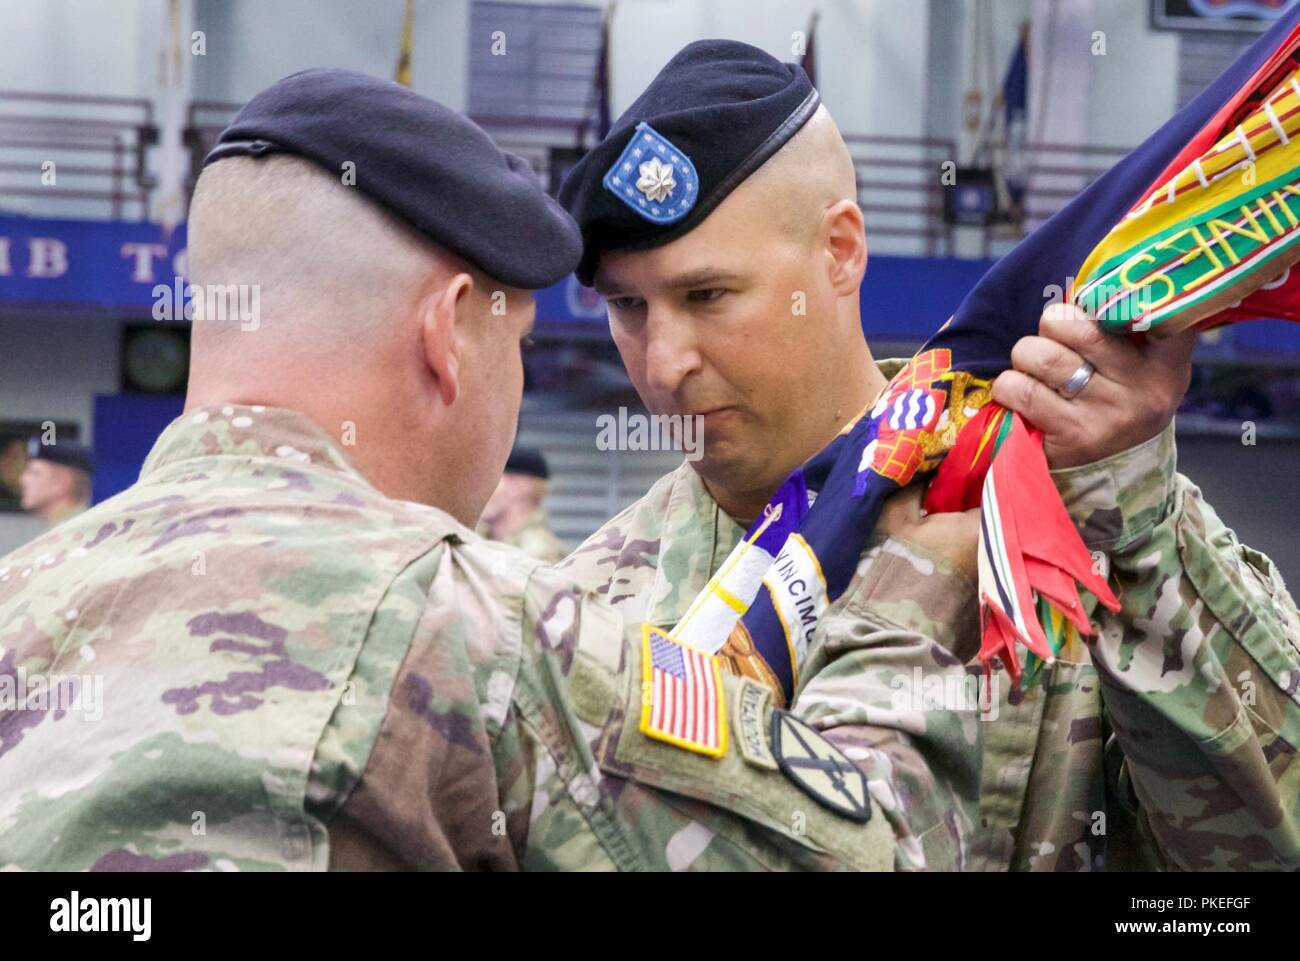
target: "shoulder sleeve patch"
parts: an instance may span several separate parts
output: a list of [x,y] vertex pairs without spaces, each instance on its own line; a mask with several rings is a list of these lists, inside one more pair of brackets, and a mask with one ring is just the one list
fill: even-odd
[[771,731],[772,750],[781,772],[805,793],[822,806],[855,822],[865,823],[872,817],[866,776],[853,762],[810,725],[786,711],[778,709],[773,711]]

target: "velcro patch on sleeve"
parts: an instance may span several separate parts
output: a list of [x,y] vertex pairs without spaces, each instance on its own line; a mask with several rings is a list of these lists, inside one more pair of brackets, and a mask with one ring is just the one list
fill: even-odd
[[734,706],[736,735],[743,759],[748,763],[756,767],[769,770],[777,770],[777,764],[769,745],[769,736],[766,715],[771,706],[772,692],[767,688],[747,678],[742,684]]
[[871,805],[866,776],[849,758],[811,726],[786,710],[773,710],[771,737],[773,752],[780,770],[806,794],[822,806],[854,822],[865,823],[871,819]]
[[646,736],[661,740],[692,752],[715,758],[725,757],[728,745],[724,692],[719,658],[675,641],[664,631],[644,623],[642,633],[642,688],[640,729]]

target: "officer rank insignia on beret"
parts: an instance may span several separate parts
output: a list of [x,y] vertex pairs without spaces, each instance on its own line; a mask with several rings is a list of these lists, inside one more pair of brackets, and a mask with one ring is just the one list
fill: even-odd
[[783,63],[759,48],[732,40],[709,39],[692,42],[675,56],[613,125],[608,135],[570,168],[558,197],[580,227],[585,247],[575,273],[583,284],[592,285],[602,251],[647,250],[670,242],[696,228],[740,185],[796,134],[817,110],[821,100],[801,66]]
[[694,206],[698,193],[698,178],[694,165],[687,156],[646,122],[638,124],[621,155],[605,174],[603,181],[604,186],[641,217],[658,224],[672,223],[684,217]]
[[808,724],[785,710],[777,709],[772,712],[771,745],[778,767],[797,786],[822,806],[855,822],[864,823],[871,819],[871,811],[866,776],[847,756]]

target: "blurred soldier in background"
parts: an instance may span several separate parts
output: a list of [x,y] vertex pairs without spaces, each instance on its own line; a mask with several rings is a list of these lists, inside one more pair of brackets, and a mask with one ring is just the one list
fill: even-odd
[[26,441],[18,437],[11,437],[0,442],[0,510],[15,510],[21,507],[21,480],[26,464]]
[[481,535],[519,548],[531,556],[555,564],[567,555],[568,549],[552,531],[544,502],[549,490],[549,467],[542,452],[534,448],[516,445],[509,456],[502,477],[484,509],[478,528]]
[[75,442],[65,441],[47,444],[34,437],[27,444],[27,462],[21,477],[22,509],[38,516],[51,527],[82,513],[88,508],[91,496],[91,482],[94,472],[93,456],[87,448]]
[[[160,436],[134,486],[0,561],[0,681],[19,689],[40,678],[41,698],[0,709],[0,867],[122,870],[390,868],[887,868],[916,859],[910,835],[896,836],[881,808],[898,804],[888,759],[866,746],[847,755],[754,686],[667,638],[627,630],[617,612],[537,561],[472,533],[512,444],[524,380],[519,345],[533,322],[532,290],[565,277],[580,256],[579,234],[520,159],[502,154],[472,122],[401,87],[345,71],[305,71],[264,90],[243,109],[209,156],[193,197],[188,248],[195,286],[258,284],[262,314],[254,328],[196,310],[187,409]],[[821,667],[830,685],[867,674],[878,684],[935,657],[935,642],[910,630],[865,628],[843,656],[828,652]],[[936,760],[935,781],[969,790],[978,768],[976,734],[942,709],[924,715],[958,750]],[[852,685],[840,697],[852,744],[868,745],[914,717],[868,719]],[[952,514],[929,525],[943,541],[974,520]],[[103,719],[89,724],[76,708],[94,691]],[[357,187],[339,182],[353,164]]]

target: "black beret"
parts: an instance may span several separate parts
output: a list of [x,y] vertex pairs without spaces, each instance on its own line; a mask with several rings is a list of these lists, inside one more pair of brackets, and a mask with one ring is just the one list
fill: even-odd
[[27,445],[27,455],[30,460],[43,460],[81,471],[91,476],[95,469],[93,456],[89,449],[74,441],[60,441],[47,445],[37,438],[31,438]]
[[547,462],[541,451],[531,447],[517,446],[511,451],[504,471],[505,473],[520,474],[539,478],[544,480],[549,478],[550,474]]
[[393,82],[342,69],[313,69],[291,75],[255,96],[244,106],[204,160],[204,166],[231,156],[261,156],[273,153],[296,153],[342,178],[345,161],[355,163],[356,188],[439,245],[465,258],[493,278],[513,287],[536,289],[558,282],[571,272],[580,256],[581,238],[569,217],[542,189],[528,161],[500,150],[489,136],[467,117]]
[[786,143],[816,111],[820,98],[801,66],[783,63],[759,49],[741,42],[714,39],[693,42],[677,54],[617,121],[608,136],[571,169],[560,190],[560,201],[577,221],[583,235],[584,253],[576,275],[590,286],[600,252],[611,249],[646,249],[663,245],[683,235],[703,221],[724,198]]

